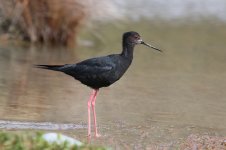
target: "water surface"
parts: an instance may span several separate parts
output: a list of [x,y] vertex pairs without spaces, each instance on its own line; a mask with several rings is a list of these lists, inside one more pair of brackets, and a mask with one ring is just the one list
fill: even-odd
[[[226,29],[224,26],[213,25],[207,26],[200,25],[175,27],[175,26],[168,27],[164,26],[147,26],[143,29],[149,32],[139,31],[147,42],[152,41],[155,46],[164,49],[164,53],[160,53],[143,46],[137,46],[135,51],[133,64],[119,82],[107,88],[101,89],[98,95],[96,107],[97,118],[100,130],[103,137],[93,142],[110,146],[116,149],[142,149],[151,147],[152,144],[173,146],[177,144],[178,139],[187,137],[191,133],[209,134],[223,136],[226,134],[226,77],[226,53],[225,49],[226,45],[225,41]],[[58,72],[37,69],[33,67],[33,64],[54,64],[75,63],[87,58],[105,55],[111,53],[119,53],[120,45],[120,38],[121,34],[114,34],[114,37],[106,37],[106,42],[91,48],[80,46],[75,49],[69,50],[62,48],[55,48],[36,46],[24,46],[12,44],[1,44],[0,53],[0,100],[1,128],[11,127],[4,121],[14,121],[10,123],[28,122],[30,129],[59,130],[82,140],[86,140],[87,101],[92,90],[70,77]],[[40,128],[40,126],[48,125],[48,123],[52,124],[46,128]],[[62,128],[52,128],[57,125],[62,125]],[[121,33],[123,29],[117,29],[117,33]]]

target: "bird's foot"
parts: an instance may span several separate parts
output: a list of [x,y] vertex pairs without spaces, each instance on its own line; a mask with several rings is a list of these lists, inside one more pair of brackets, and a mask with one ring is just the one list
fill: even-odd
[[90,143],[91,141],[91,134],[88,134],[87,137],[87,143]]
[[96,133],[95,136],[95,138],[97,138],[101,137],[101,134]]

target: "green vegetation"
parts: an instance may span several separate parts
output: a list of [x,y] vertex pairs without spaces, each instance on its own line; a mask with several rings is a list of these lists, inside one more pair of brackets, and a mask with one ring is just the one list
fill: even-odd
[[72,146],[65,142],[61,144],[57,144],[56,142],[52,143],[49,143],[42,138],[42,133],[38,132],[35,133],[31,132],[0,132],[0,149],[3,150],[105,150],[105,148],[97,146],[85,145],[79,147],[75,145]]

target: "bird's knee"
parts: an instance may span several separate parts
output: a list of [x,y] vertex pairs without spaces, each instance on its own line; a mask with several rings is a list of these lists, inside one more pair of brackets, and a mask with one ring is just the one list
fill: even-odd
[[92,101],[91,104],[94,108],[95,105],[95,101]]

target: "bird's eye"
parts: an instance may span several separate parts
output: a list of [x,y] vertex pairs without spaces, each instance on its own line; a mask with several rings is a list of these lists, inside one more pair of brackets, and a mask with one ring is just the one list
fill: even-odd
[[139,37],[137,36],[135,36],[135,39],[139,39]]

